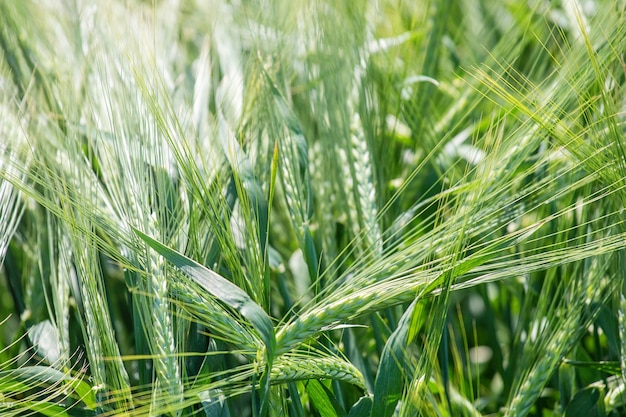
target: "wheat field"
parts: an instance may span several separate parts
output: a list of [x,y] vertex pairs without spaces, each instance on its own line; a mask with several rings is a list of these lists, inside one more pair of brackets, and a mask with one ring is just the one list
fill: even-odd
[[614,417],[626,414],[626,3],[620,0],[426,0],[418,2],[395,0],[124,0],[0,0],[0,414],[4,416],[409,417],[413,416]]

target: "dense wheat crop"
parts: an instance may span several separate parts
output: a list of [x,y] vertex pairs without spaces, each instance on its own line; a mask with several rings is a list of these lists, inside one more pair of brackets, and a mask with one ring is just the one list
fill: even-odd
[[423,0],[220,0],[104,1],[0,0],[0,414],[4,416],[318,416],[322,417],[461,416],[617,416],[626,414],[626,3],[616,0]]

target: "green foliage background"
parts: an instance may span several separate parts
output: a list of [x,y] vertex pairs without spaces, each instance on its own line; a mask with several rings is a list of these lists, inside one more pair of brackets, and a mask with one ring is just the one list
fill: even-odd
[[174,416],[618,416],[626,413],[626,248],[625,205],[626,5],[623,1],[357,0],[66,1],[0,1],[0,411],[2,415],[117,416],[165,415]]

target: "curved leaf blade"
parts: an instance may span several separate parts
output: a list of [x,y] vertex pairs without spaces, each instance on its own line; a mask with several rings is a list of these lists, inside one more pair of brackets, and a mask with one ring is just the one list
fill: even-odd
[[371,412],[372,404],[372,399],[369,395],[360,398],[352,407],[348,413],[347,417],[369,417]]
[[404,313],[397,327],[388,340],[383,350],[376,377],[370,415],[373,417],[391,417],[402,395],[402,391],[407,373],[407,368],[411,366],[409,361],[406,360],[405,352],[407,344],[410,339],[411,320],[417,301],[416,299],[407,309]]
[[564,417],[589,417],[597,414],[594,411],[600,397],[600,392],[598,388],[592,387],[578,392],[567,407],[564,413]]
[[212,295],[238,312],[249,321],[258,333],[266,346],[268,358],[272,358],[275,345],[275,335],[273,326],[269,317],[261,307],[251,299],[249,295],[235,284],[208,268],[166,246],[133,227],[134,232],[149,246],[179,269],[185,273]]

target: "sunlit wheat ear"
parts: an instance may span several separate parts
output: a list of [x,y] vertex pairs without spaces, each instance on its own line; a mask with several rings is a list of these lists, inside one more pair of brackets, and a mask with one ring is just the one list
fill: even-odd
[[359,371],[350,363],[340,359],[329,356],[327,357],[312,357],[305,355],[301,356],[295,355],[283,355],[273,365],[271,377],[274,383],[280,384],[292,381],[301,381],[309,379],[330,379],[343,381],[354,385],[366,391],[363,377]]
[[168,291],[165,271],[166,267],[165,261],[157,255],[153,254],[148,262],[150,269],[146,279],[149,280],[149,287],[153,289],[152,308],[152,321],[153,331],[151,332],[154,338],[155,369],[157,373],[157,381],[162,388],[174,402],[182,396],[183,390],[182,386],[179,382],[181,377],[178,361],[177,357],[170,354],[176,351],[175,342],[170,312],[170,306],[167,300],[168,295]]
[[356,188],[361,216],[361,226],[362,228],[357,236],[364,234],[363,239],[363,246],[376,257],[382,255],[382,239],[377,217],[378,209],[378,205],[375,185],[373,182],[373,172],[372,159],[364,135],[363,129],[359,114],[354,114],[351,128],[351,140],[353,163],[355,174],[356,184]]

